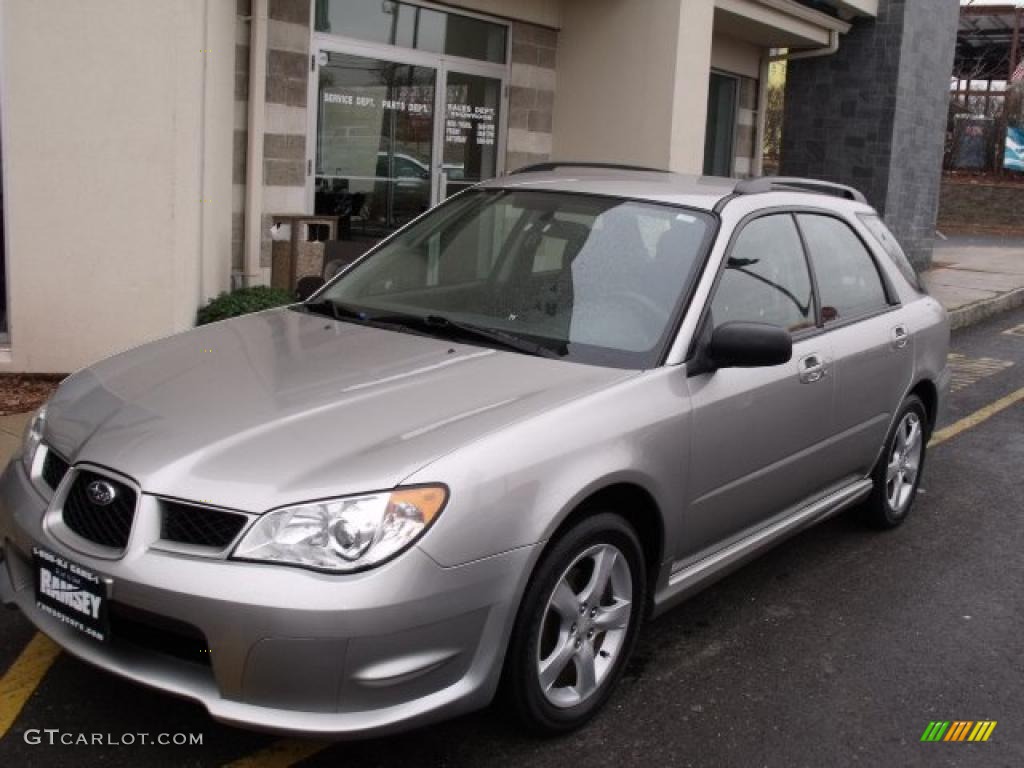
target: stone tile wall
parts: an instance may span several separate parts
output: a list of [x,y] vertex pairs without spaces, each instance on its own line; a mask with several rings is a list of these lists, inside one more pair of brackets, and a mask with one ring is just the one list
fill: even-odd
[[[307,99],[310,68],[310,0],[270,0],[268,11],[268,43],[263,176],[264,192],[264,212],[262,226],[261,267],[269,268],[271,243],[269,233],[273,214],[302,213],[305,207]],[[233,163],[235,192],[233,202],[233,268],[242,268],[244,217],[244,189],[246,174],[249,44],[249,28],[250,0],[237,0],[238,16],[236,45],[235,134]]]
[[553,125],[552,125],[556,78],[555,74],[558,36],[555,30],[523,23],[513,23],[510,30],[511,46],[511,68],[509,86],[509,104],[506,170],[510,171],[531,163],[542,162],[551,159]]

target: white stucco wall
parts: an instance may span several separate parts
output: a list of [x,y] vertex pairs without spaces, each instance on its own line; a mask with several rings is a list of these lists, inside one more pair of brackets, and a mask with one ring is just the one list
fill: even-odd
[[553,156],[558,158],[641,164],[684,172],[701,172],[714,8],[713,0],[567,0],[563,3],[557,68],[558,88],[554,116]]
[[199,301],[228,287],[230,271],[231,149],[235,3],[212,0],[162,0],[157,4],[126,0],[92,0],[86,4],[61,0],[6,0],[0,8],[0,56],[5,220],[11,350],[0,354],[0,370],[66,372],[120,350],[191,326]]
[[711,66],[716,69],[730,73],[756,79],[760,77],[762,58],[767,54],[767,50],[757,45],[716,32],[713,37],[711,60]]

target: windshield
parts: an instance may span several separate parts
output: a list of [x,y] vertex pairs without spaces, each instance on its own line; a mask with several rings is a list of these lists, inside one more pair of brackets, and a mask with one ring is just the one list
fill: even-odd
[[329,302],[345,308],[346,318],[362,316],[369,322],[386,319],[389,328],[404,325],[415,332],[452,337],[486,345],[487,331],[495,340],[524,341],[551,357],[630,369],[656,366],[713,230],[708,214],[672,206],[565,193],[516,190],[474,190],[458,196],[411,225],[319,293],[312,302]]

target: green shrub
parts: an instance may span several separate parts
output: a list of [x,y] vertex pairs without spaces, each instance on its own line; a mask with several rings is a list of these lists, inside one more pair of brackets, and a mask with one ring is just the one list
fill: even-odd
[[197,315],[197,326],[221,320],[292,303],[297,300],[285,290],[263,286],[253,287],[240,289],[230,293],[225,292],[213,299],[205,306],[199,309]]

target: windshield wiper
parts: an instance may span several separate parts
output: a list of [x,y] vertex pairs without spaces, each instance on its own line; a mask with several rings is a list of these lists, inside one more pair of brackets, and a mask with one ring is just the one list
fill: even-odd
[[550,347],[524,339],[514,334],[496,329],[487,328],[455,320],[439,315],[420,316],[412,314],[389,313],[369,316],[368,321],[373,324],[401,326],[429,333],[441,332],[450,337],[461,337],[480,341],[514,351],[530,355],[556,359],[560,359],[564,354]]
[[323,299],[315,302],[301,304],[296,307],[311,313],[323,315],[339,321],[348,320],[353,320],[364,323],[371,318],[369,314],[344,304],[328,299]]

